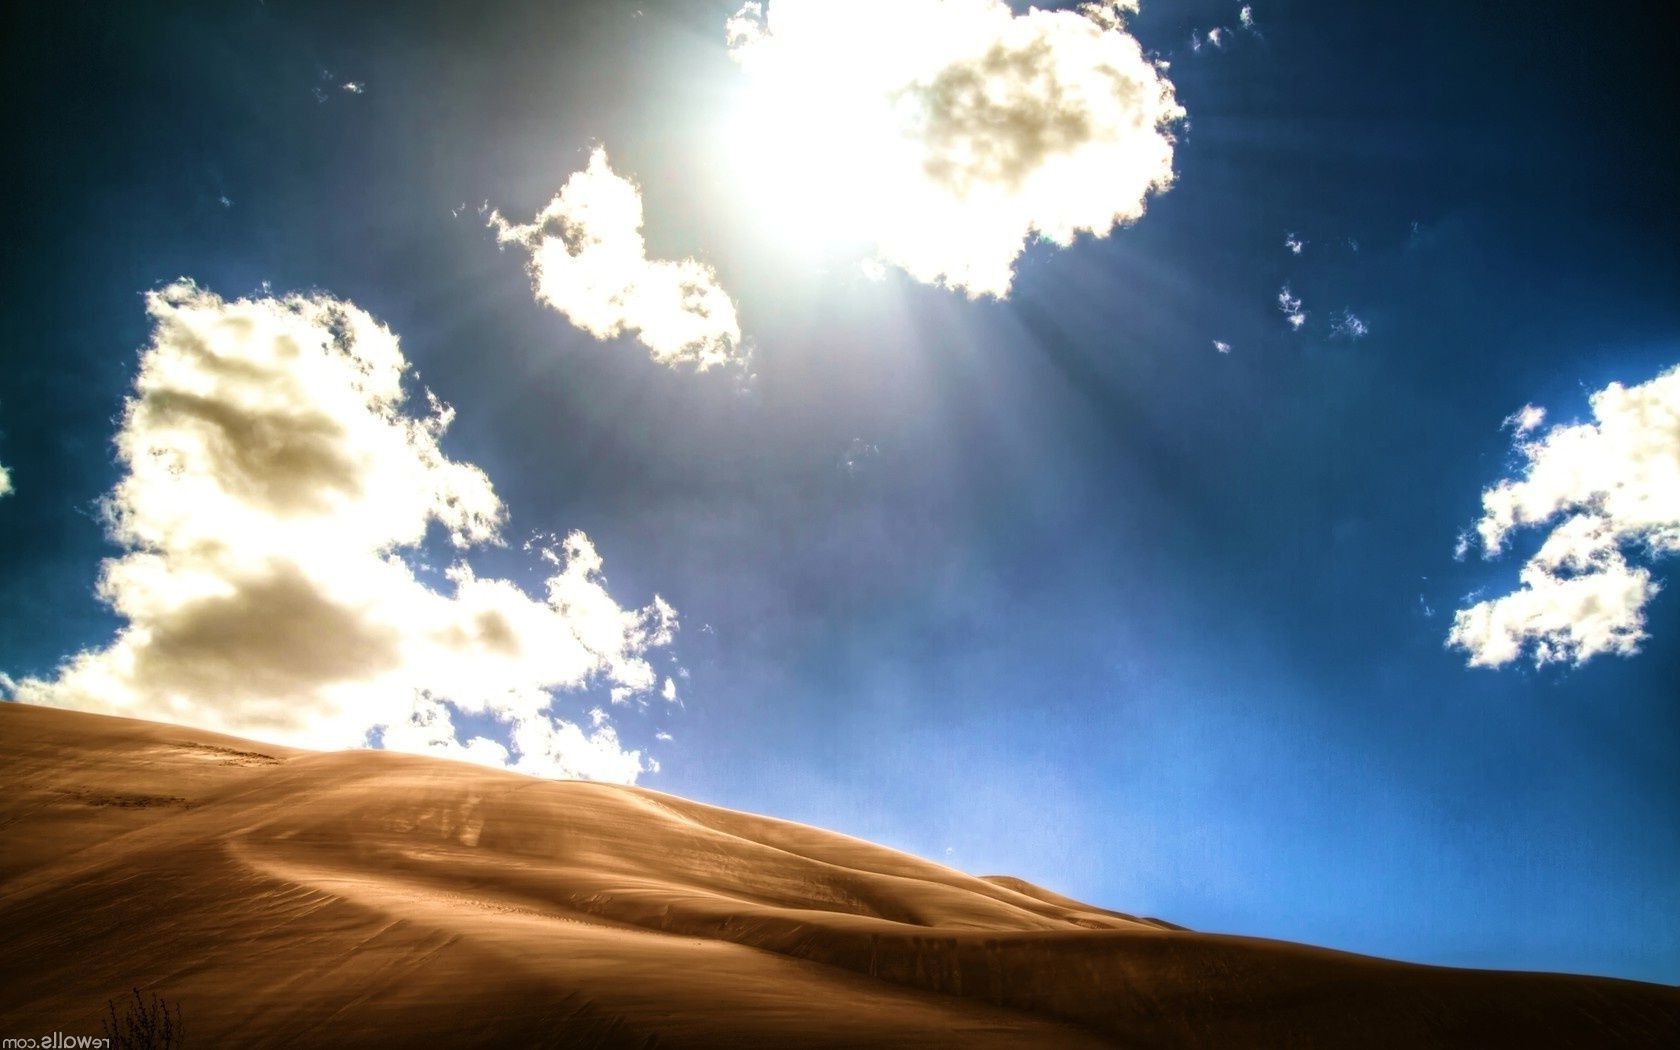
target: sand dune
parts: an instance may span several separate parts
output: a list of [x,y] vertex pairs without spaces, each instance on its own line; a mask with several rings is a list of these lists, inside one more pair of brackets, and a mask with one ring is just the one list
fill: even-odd
[[976,878],[891,850],[805,826],[708,807],[647,790],[535,779],[443,761],[377,752],[312,753],[271,747],[178,727],[0,703],[0,1036],[97,1032],[104,1001],[138,985],[179,1001],[192,1046],[364,1045],[681,1047],[878,1046],[1680,1046],[1680,990],[1615,980],[1415,967],[1284,943],[1193,933],[1160,921],[1089,906],[1010,877]]

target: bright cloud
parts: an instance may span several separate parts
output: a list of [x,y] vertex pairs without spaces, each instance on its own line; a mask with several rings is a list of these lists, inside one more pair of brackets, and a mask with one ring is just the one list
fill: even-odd
[[0,464],[0,497],[10,494],[13,490],[11,478],[9,471],[3,464]]
[[[589,732],[551,713],[555,692],[598,682],[642,693],[658,685],[645,653],[672,640],[675,613],[657,597],[645,609],[622,609],[606,592],[600,556],[581,532],[546,552],[553,570],[538,601],[507,580],[482,578],[458,561],[437,585],[420,580],[408,559],[436,525],[457,550],[498,542],[505,508],[479,468],[447,458],[438,443],[453,413],[429,394],[425,411],[410,413],[401,383],[408,366],[392,333],[354,305],[318,296],[227,301],[183,281],[147,297],[154,328],[115,443],[124,474],[105,504],[111,535],[126,551],[104,563],[98,593],[126,622],[111,644],[67,659],[55,679],[19,682],[18,700],[183,723],[277,742],[324,748],[359,746],[372,735],[389,748],[458,757],[545,775],[632,781],[642,769],[641,753],[621,746],[611,725],[596,722]],[[483,737],[458,742],[450,707],[504,722],[513,748]]]
[[635,183],[614,172],[604,149],[595,149],[586,170],[571,175],[560,191],[529,224],[516,225],[491,211],[488,221],[502,244],[515,244],[530,252],[530,269],[536,296],[595,338],[606,340],[632,332],[660,363],[692,365],[701,370],[740,359],[741,337],[735,306],[709,266],[690,257],[677,261],[649,259],[644,240],[642,195]]
[[1286,248],[1291,254],[1298,255],[1302,254],[1307,242],[1294,232],[1286,233],[1284,244]]
[[1538,666],[1554,662],[1580,663],[1601,654],[1633,655],[1645,637],[1645,607],[1659,589],[1649,570],[1629,561],[1634,556],[1658,557],[1680,551],[1680,370],[1680,366],[1633,388],[1614,383],[1591,396],[1592,422],[1553,426],[1530,440],[1543,424],[1544,410],[1529,405],[1510,419],[1522,464],[1516,477],[1505,479],[1483,493],[1483,515],[1475,528],[1487,557],[1500,555],[1512,531],[1528,527],[1550,527],[1549,535],[1520,571],[1521,588],[1507,595],[1458,611],[1447,644],[1468,652],[1471,665],[1499,667],[1527,656]]
[[1232,349],[1231,345],[1226,342],[1218,340],[1214,340],[1212,345],[1217,352],[1221,354],[1229,354]]
[[1306,320],[1306,313],[1303,309],[1301,299],[1293,294],[1288,286],[1284,286],[1278,294],[1277,301],[1279,308],[1292,328],[1298,330],[1303,326]]
[[1239,23],[1243,29],[1250,30],[1254,29],[1255,23],[1252,6],[1245,4],[1240,7],[1239,12]]
[[1171,186],[1174,139],[1168,129],[1184,115],[1161,68],[1147,57],[1120,19],[1135,3],[1087,3],[1076,11],[1030,10],[1017,16],[1003,0],[772,0],[746,3],[726,26],[729,43],[750,84],[730,148],[749,165],[756,203],[779,229],[790,230],[804,242],[852,244],[922,281],[962,289],[972,296],[1008,294],[1015,261],[1034,235],[1066,247],[1082,231],[1099,237],[1143,214],[1147,197]]
[[1503,426],[1512,429],[1517,436],[1524,436],[1535,430],[1544,422],[1546,413],[1544,408],[1533,405],[1526,405],[1521,409],[1505,419]]

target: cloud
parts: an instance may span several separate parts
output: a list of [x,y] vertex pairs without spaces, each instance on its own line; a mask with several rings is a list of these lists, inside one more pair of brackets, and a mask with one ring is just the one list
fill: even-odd
[[1251,5],[1244,4],[1240,7],[1238,16],[1241,27],[1246,30],[1254,30],[1255,24],[1253,10]]
[[1164,73],[1126,30],[1121,17],[1134,3],[1089,3],[1074,11],[1030,10],[1017,16],[1003,0],[773,0],[745,4],[726,25],[728,41],[749,85],[731,148],[751,167],[756,205],[808,240],[834,239],[857,246],[923,282],[964,290],[972,296],[1009,294],[1015,260],[1035,235],[1065,247],[1081,232],[1104,237],[1116,225],[1141,218],[1149,194],[1166,191],[1173,182],[1171,126],[1185,116]]
[[1509,416],[1503,421],[1502,426],[1513,430],[1518,437],[1525,436],[1539,427],[1545,420],[1546,412],[1544,408],[1530,404]]
[[1455,561],[1463,561],[1469,554],[1473,546],[1471,530],[1461,530],[1455,539],[1453,554]]
[[1649,569],[1631,563],[1630,556],[1656,558],[1680,551],[1680,366],[1632,388],[1613,383],[1591,395],[1592,422],[1553,426],[1532,440],[1544,420],[1543,410],[1529,405],[1505,422],[1515,430],[1521,465],[1515,477],[1503,479],[1483,493],[1483,514],[1475,529],[1486,557],[1498,557],[1514,530],[1543,526],[1551,529],[1539,549],[1519,571],[1520,589],[1458,611],[1447,643],[1468,653],[1471,665],[1498,667],[1528,656],[1537,666],[1555,662],[1581,663],[1601,654],[1633,655],[1645,637],[1644,609],[1659,589]]
[[[587,537],[575,532],[544,552],[551,569],[540,601],[507,580],[482,578],[458,560],[435,586],[419,579],[411,561],[433,528],[457,551],[498,543],[505,508],[479,468],[447,458],[438,444],[453,413],[428,393],[424,411],[411,412],[401,384],[408,366],[395,336],[357,306],[321,296],[226,301],[184,280],[147,296],[154,329],[115,442],[123,475],[104,503],[111,536],[125,551],[103,564],[98,593],[125,621],[112,643],[68,658],[53,680],[27,679],[17,685],[21,701],[177,722],[299,746],[338,749],[376,739],[389,748],[445,755],[547,775],[633,780],[642,767],[640,752],[623,748],[610,724],[586,731],[552,713],[556,692],[598,683],[643,693],[658,685],[645,653],[672,641],[675,613],[658,597],[643,609],[622,609],[605,590],[601,559]],[[451,709],[492,718],[506,725],[513,749],[484,737],[458,742]]]
[[1287,285],[1280,290],[1277,301],[1280,310],[1285,316],[1292,329],[1298,330],[1304,325],[1307,314],[1302,308],[1302,300],[1293,294]]
[[310,91],[319,104],[329,101],[334,86],[341,93],[355,95],[365,94],[366,82],[352,79],[340,82],[331,70],[324,68],[317,68],[317,83]]
[[0,464],[0,497],[4,497],[13,491],[13,486],[9,470],[2,464]]
[[1287,250],[1291,253],[1298,256],[1302,254],[1307,242],[1294,232],[1290,232],[1286,234],[1284,243]]
[[865,473],[869,468],[871,463],[879,457],[880,449],[878,445],[860,438],[853,438],[842,453],[839,462],[840,472],[849,477],[857,477]]
[[1217,352],[1221,354],[1229,354],[1233,348],[1229,343],[1219,340],[1214,340],[1212,345]]
[[603,341],[632,332],[658,362],[670,365],[688,364],[701,370],[739,360],[743,352],[735,305],[708,266],[690,257],[677,261],[648,259],[642,231],[644,207],[637,184],[613,172],[605,149],[596,148],[586,170],[572,174],[559,192],[529,224],[517,225],[491,211],[488,220],[500,243],[518,245],[531,253],[529,267],[537,298],[561,312],[573,324]]
[[1365,337],[1369,333],[1368,325],[1361,319],[1350,311],[1345,309],[1331,324],[1331,336],[1355,340]]

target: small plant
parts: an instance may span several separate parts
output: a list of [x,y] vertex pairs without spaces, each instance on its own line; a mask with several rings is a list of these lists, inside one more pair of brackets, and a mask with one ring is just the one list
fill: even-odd
[[104,1034],[112,1050],[173,1050],[182,1046],[183,1027],[178,1003],[173,1006],[154,993],[148,1002],[138,988],[133,988],[131,1002],[126,1001],[120,1017],[116,1000],[109,1000],[107,1014],[102,1023]]

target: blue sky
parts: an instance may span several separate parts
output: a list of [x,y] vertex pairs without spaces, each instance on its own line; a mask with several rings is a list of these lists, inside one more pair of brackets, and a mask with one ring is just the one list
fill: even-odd
[[[883,281],[764,233],[759,194],[719,161],[718,116],[739,77],[722,43],[730,3],[407,5],[397,14],[278,2],[163,14],[107,5],[10,13],[3,74],[13,160],[0,337],[0,454],[16,489],[0,506],[0,671],[47,678],[66,655],[105,644],[122,622],[93,595],[101,559],[114,553],[94,506],[122,474],[110,444],[151,328],[141,294],[185,275],[225,298],[317,289],[356,304],[395,330],[423,382],[458,411],[442,449],[483,469],[508,507],[510,547],[474,553],[478,572],[539,584],[521,537],[582,528],[602,553],[612,595],[633,607],[657,591],[679,611],[682,702],[615,707],[619,736],[660,760],[643,785],[834,828],[981,872],[1010,872],[1103,905],[1183,923],[1430,962],[1680,980],[1680,605],[1671,587],[1648,605],[1642,651],[1563,666],[1473,669],[1443,641],[1467,594],[1508,592],[1544,530],[1518,536],[1505,558],[1454,560],[1454,540],[1481,515],[1481,492],[1514,469],[1507,415],[1532,402],[1560,421],[1589,417],[1588,395],[1612,382],[1643,384],[1680,361],[1680,216],[1672,200],[1677,84],[1655,35],[1576,6],[1255,4],[1256,33],[1239,31],[1236,4],[1145,3],[1130,32],[1161,59],[1189,119],[1172,158],[1177,181],[1134,226],[1023,254],[1008,298],[976,300],[890,272]],[[600,342],[535,300],[519,251],[498,249],[480,202],[529,218],[602,141],[642,186],[650,253],[703,256],[735,297],[755,376],[665,368],[626,339]],[[600,682],[556,702],[575,716],[605,696]],[[1286,286],[1309,313],[1295,332],[1277,305]],[[1368,326],[1360,339],[1329,330],[1345,310]]]

